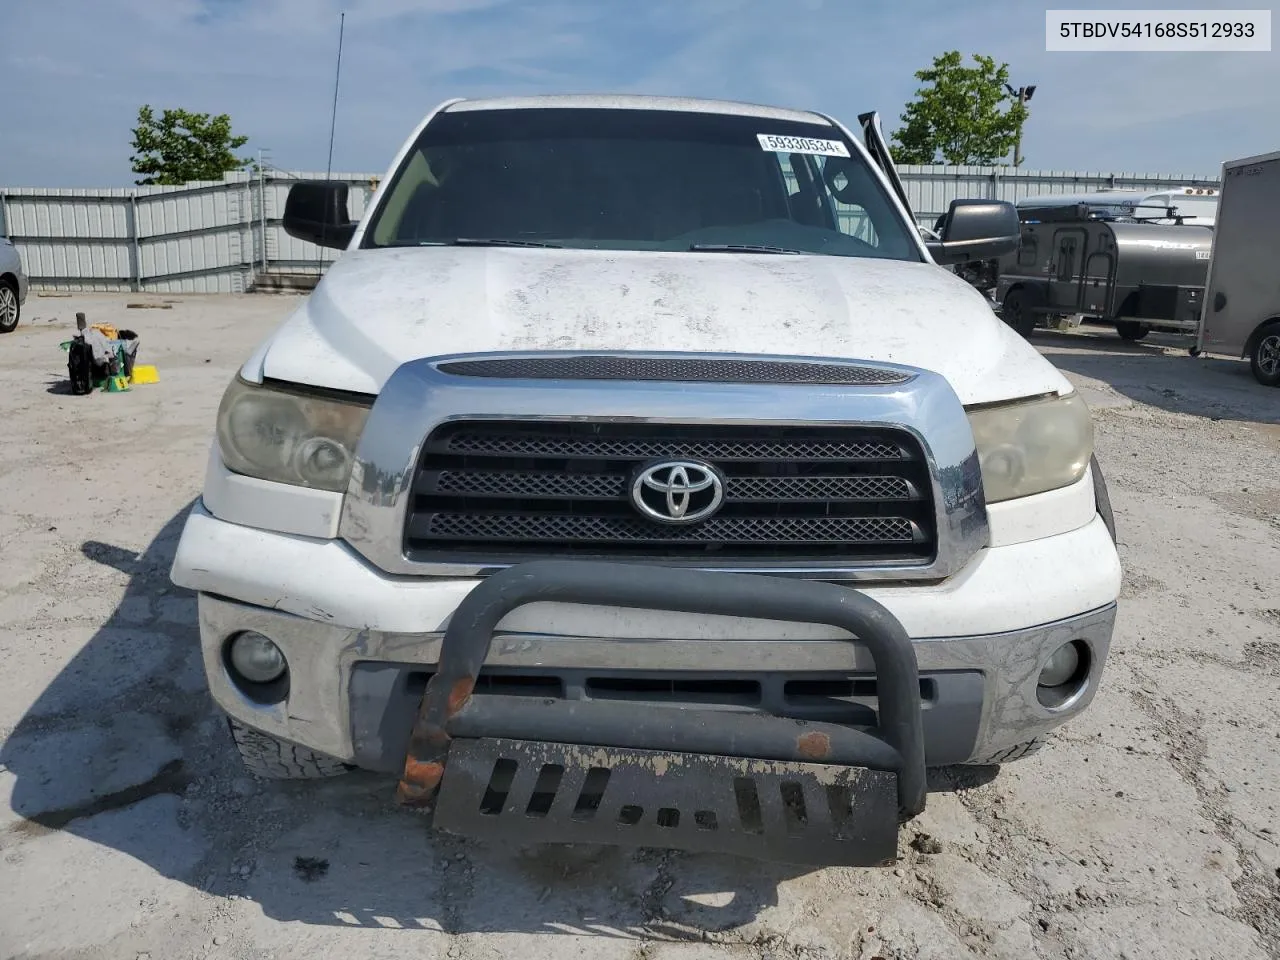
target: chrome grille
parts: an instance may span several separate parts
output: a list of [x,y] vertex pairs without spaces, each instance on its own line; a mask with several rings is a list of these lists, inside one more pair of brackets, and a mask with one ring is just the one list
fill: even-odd
[[[424,442],[405,527],[405,556],[416,562],[473,562],[501,564],[539,557],[684,560],[718,565],[839,561],[929,562],[934,556],[936,533],[928,463],[912,434],[890,428],[835,426],[795,427],[559,421],[459,421],[439,427]],[[725,504],[714,517],[685,526],[656,522],[637,512],[628,495],[636,470],[654,458],[693,458],[715,466],[724,476]]]

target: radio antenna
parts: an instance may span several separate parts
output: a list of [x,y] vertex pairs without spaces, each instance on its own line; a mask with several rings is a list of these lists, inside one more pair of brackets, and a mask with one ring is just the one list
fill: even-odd
[[340,14],[340,28],[332,109],[328,156],[328,162],[326,172],[326,180],[330,177],[332,170],[332,162],[338,98],[343,40],[345,20],[345,11]]

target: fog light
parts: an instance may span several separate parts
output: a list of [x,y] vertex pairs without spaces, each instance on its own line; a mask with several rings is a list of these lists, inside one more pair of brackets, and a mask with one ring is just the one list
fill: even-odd
[[1052,688],[1062,686],[1075,678],[1081,664],[1082,659],[1078,641],[1072,641],[1059,647],[1051,656],[1041,670],[1038,681],[1039,686]]
[[238,634],[232,641],[229,651],[230,662],[235,671],[248,682],[264,684],[276,680],[285,672],[286,662],[283,654],[277,645],[268,638],[256,632],[249,631]]

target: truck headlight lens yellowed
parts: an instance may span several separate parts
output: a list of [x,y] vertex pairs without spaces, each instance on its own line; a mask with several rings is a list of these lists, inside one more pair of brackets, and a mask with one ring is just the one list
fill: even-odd
[[992,503],[1040,493],[1070,485],[1084,476],[1093,453],[1093,425],[1087,406],[1078,394],[975,409],[968,412],[980,461],[986,502]]
[[251,384],[238,378],[227,388],[218,411],[217,434],[223,461],[232,472],[265,480],[340,492],[345,491],[350,475],[355,449],[370,408],[370,404]]

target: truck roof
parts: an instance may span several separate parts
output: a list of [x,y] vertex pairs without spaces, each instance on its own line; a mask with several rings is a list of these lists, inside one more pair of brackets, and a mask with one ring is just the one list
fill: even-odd
[[444,112],[452,113],[474,111],[527,109],[618,109],[685,112],[757,117],[761,119],[831,125],[828,119],[816,113],[727,100],[635,95],[592,95],[549,95],[501,97],[458,101],[447,106]]

